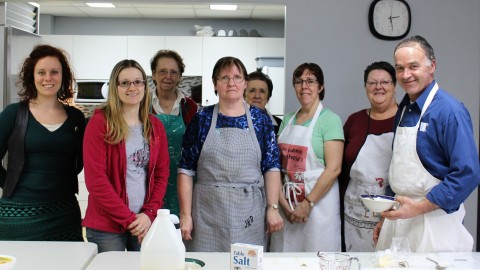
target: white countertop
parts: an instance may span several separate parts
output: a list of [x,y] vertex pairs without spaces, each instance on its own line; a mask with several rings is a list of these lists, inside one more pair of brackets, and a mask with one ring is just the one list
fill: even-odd
[[[264,270],[319,270],[319,262],[316,253],[264,253]],[[140,252],[106,252],[97,255],[86,270],[103,270],[107,269],[124,270],[140,270]],[[480,269],[480,253],[470,253],[436,253],[436,255],[449,262],[451,267],[446,269]],[[205,262],[205,267],[201,270],[226,270],[230,269],[230,253],[219,253],[187,252],[186,257],[198,259]],[[425,259],[426,254],[418,253],[409,254],[406,259],[412,264],[408,269],[435,269],[435,265],[431,262]],[[345,253],[359,258],[361,263],[361,269],[375,269],[375,253]],[[350,269],[357,269],[355,261]]]
[[13,270],[83,270],[88,266],[97,253],[97,248],[96,244],[85,242],[62,242],[40,241],[0,241],[0,254],[12,255],[18,260]]

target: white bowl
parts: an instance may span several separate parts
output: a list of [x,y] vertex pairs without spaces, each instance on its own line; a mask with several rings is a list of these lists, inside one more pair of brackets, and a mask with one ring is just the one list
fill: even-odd
[[363,205],[368,209],[373,212],[381,212],[393,209],[394,207],[398,206],[398,202],[397,201],[396,202],[394,197],[383,195],[360,195],[361,200]]
[[8,255],[4,255],[0,254],[0,270],[8,270],[13,269],[16,264],[16,259],[14,256]]
[[189,258],[185,258],[185,270],[189,270],[202,269],[205,265],[206,264],[202,261],[197,259]]

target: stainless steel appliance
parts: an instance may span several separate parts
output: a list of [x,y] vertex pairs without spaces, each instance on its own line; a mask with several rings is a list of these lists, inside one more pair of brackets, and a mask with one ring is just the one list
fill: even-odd
[[108,80],[104,79],[97,80],[77,80],[76,85],[74,89],[74,102],[78,104],[87,103],[102,103],[106,101],[108,96]]
[[9,104],[18,100],[18,90],[16,83],[21,65],[32,49],[35,44],[41,42],[41,38],[38,36],[39,18],[39,9],[38,5],[34,3],[6,2],[0,2],[0,63],[4,63],[0,67],[0,111]]
[[37,43],[41,43],[41,38],[37,35],[9,26],[0,26],[0,63],[4,63],[0,67],[0,111],[2,111],[4,107],[11,103],[18,101],[18,94],[19,88],[16,84],[21,65]]

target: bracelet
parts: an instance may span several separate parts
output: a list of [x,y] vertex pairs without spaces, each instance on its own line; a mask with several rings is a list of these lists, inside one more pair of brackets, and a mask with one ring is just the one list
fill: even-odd
[[311,206],[309,207],[313,207],[315,204],[315,202],[314,202],[307,198],[309,197],[305,196],[305,201],[307,201],[307,203]]
[[278,204],[274,203],[270,204],[268,204],[267,207],[269,207],[273,209],[274,210],[278,210]]

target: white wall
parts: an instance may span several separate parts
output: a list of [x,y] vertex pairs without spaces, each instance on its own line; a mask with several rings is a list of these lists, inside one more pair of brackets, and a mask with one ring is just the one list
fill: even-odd
[[[286,55],[285,59],[286,69],[285,112],[292,111],[298,108],[298,103],[291,87],[291,75],[296,66],[304,62],[316,62],[324,69],[326,89],[325,105],[340,115],[343,120],[351,113],[367,106],[368,102],[365,96],[363,86],[363,70],[369,64],[378,60],[385,60],[393,62],[393,50],[398,41],[380,41],[369,33],[367,14],[371,0],[257,0],[256,3],[286,4],[285,36],[286,40]],[[412,27],[409,35],[422,35],[431,43],[435,50],[437,61],[436,78],[439,85],[464,102],[472,117],[477,145],[479,133],[480,75],[480,15],[480,0],[427,0],[417,1],[407,0],[412,10]],[[466,203],[467,211],[465,222],[467,228],[476,238],[477,210],[477,192],[473,193]],[[235,0],[239,3],[251,3],[251,0]],[[397,89],[400,97],[404,90]],[[155,0],[155,2],[168,2],[168,0]],[[225,2],[221,0],[211,0],[210,2]],[[184,1],[192,3],[203,1]]]

